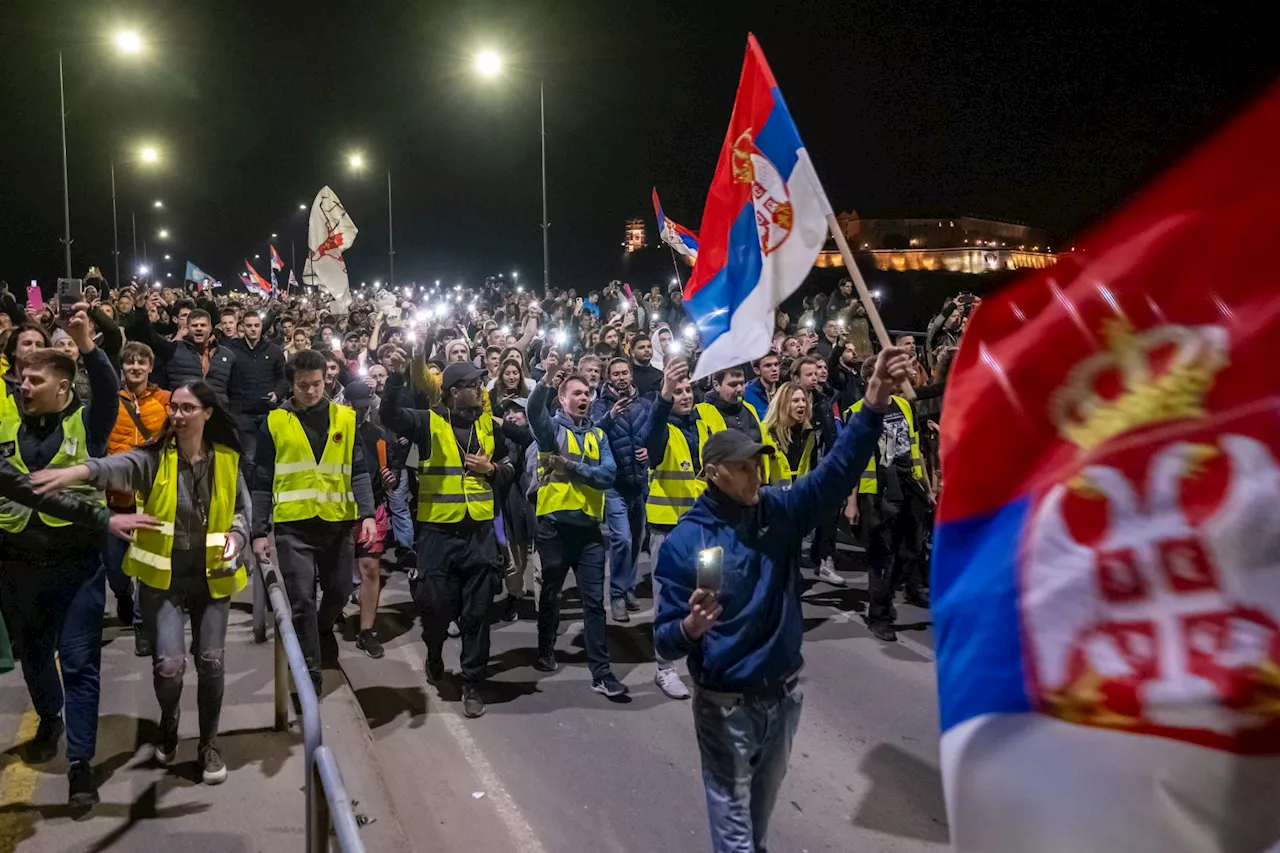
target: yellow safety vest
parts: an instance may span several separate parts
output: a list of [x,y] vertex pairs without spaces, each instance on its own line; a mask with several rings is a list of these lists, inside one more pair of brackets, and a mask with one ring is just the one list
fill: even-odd
[[[536,516],[542,516],[561,511],[580,510],[597,521],[603,518],[604,492],[582,483],[571,482],[567,474],[551,473],[539,462],[539,479],[542,484],[538,489],[536,508]],[[593,427],[584,437],[583,447],[580,447],[576,436],[572,430],[564,429],[560,450],[569,459],[580,464],[600,465],[600,441],[603,436],[602,430]]]
[[646,519],[651,524],[674,526],[706,488],[706,482],[698,477],[700,472],[694,470],[692,454],[685,436],[675,425],[668,424],[669,435],[663,458],[659,466],[651,472],[649,493],[646,503]]
[[[419,470],[418,521],[456,524],[468,516],[477,521],[492,520],[495,516],[492,485],[484,479],[467,473],[464,467],[462,455],[450,421],[434,412],[430,420],[431,443],[430,456],[420,461]],[[491,458],[495,447],[492,416],[482,413],[476,423],[476,434],[482,451]]]
[[358,511],[352,487],[352,466],[356,435],[356,418],[354,409],[331,402],[329,413],[329,435],[318,464],[301,423],[293,412],[282,409],[272,410],[268,416],[268,427],[276,448],[273,487],[273,520],[278,523],[299,521],[314,518],[329,522],[352,521],[357,519]]
[[[703,402],[696,405],[696,409],[699,414],[697,425],[700,444],[704,445],[709,437],[728,428],[723,416],[713,404]],[[742,404],[746,410],[750,412],[758,425],[762,440],[765,432],[760,425],[760,417],[753,405],[744,400]],[[763,483],[770,484],[770,466],[766,464],[763,468]]]
[[787,447],[778,445],[768,431],[764,431],[764,443],[774,448],[776,453],[765,459],[765,468],[768,482],[772,485],[778,485],[785,489],[790,487],[793,481],[809,473],[811,469],[813,452],[816,444],[816,431],[811,430],[805,439],[799,464],[793,472],[786,454]]
[[18,407],[15,395],[8,393],[7,384],[4,390],[3,397],[0,401],[0,418],[6,418],[19,415]]
[[[123,572],[153,589],[168,590],[171,584],[175,518],[177,509],[178,457],[176,447],[171,444],[161,455],[160,463],[143,511],[159,520],[161,526],[156,530],[140,529],[124,558]],[[222,556],[234,516],[239,470],[239,454],[226,446],[215,445],[213,451],[213,473],[205,543],[205,571],[210,595],[214,598],[227,598],[247,586],[247,571],[236,554],[228,561]]]
[[[918,436],[911,407],[908,401],[895,395],[890,398],[902,412],[909,428],[912,468],[913,475],[919,480],[923,481],[924,475],[922,457],[919,447]],[[878,494],[877,457],[881,454],[878,452],[873,454],[860,478],[858,492],[862,494]],[[861,409],[864,401],[860,399],[846,410],[846,419]]]
[[[61,421],[63,439],[58,451],[46,468],[69,468],[86,462],[90,457],[87,447],[87,437],[82,415],[83,407],[78,407]],[[21,425],[21,419],[16,406],[4,409],[0,415],[0,448],[12,447],[9,461],[22,473],[30,473],[20,452],[19,432]],[[7,499],[0,499],[0,530],[10,533],[19,533],[26,529],[32,513],[31,508]],[[70,486],[66,491],[81,495],[93,503],[106,506],[104,492],[87,485]],[[46,527],[68,527],[73,523],[41,512],[37,514]]]

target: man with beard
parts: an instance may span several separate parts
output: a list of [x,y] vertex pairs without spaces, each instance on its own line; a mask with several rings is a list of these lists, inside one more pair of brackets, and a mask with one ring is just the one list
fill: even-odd
[[640,396],[653,400],[662,381],[662,371],[651,364],[653,353],[652,341],[648,335],[641,332],[632,337],[630,344],[632,382]]
[[129,338],[147,344],[155,354],[158,366],[164,368],[168,390],[172,390],[186,383],[202,379],[226,402],[235,356],[234,351],[228,346],[219,346],[214,337],[214,328],[209,313],[201,309],[190,310],[185,316],[185,325],[181,323],[172,341],[157,334],[144,309],[135,310],[132,327],[128,330]]
[[456,619],[461,635],[462,701],[464,714],[471,719],[482,715],[486,707],[479,691],[488,667],[490,640],[488,608],[499,586],[501,566],[495,529],[494,493],[512,481],[515,472],[506,455],[506,442],[494,440],[501,423],[483,411],[481,378],[484,372],[467,362],[447,365],[441,377],[442,403],[430,410],[408,408],[402,372],[403,358],[398,352],[392,356],[391,370],[380,409],[384,426],[397,435],[409,437],[419,447],[419,473],[417,553],[420,576],[413,584],[413,597],[422,618],[424,641],[427,647],[426,674],[429,684],[439,684],[445,675],[442,651],[449,623]]
[[607,435],[616,468],[615,480],[605,495],[605,514],[609,536],[610,594],[611,615],[615,622],[629,622],[629,612],[638,612],[641,608],[635,594],[636,568],[644,536],[644,513],[645,493],[648,480],[648,456],[642,440],[652,402],[641,396],[632,382],[630,365],[625,358],[615,358],[608,365],[609,382],[590,408],[590,420]]
[[548,673],[556,670],[555,643],[561,589],[570,569],[574,570],[582,599],[585,647],[592,676],[592,690],[614,700],[630,692],[612,672],[607,642],[603,594],[605,554],[599,526],[604,514],[605,490],[613,484],[617,468],[605,432],[590,424],[588,414],[590,394],[586,383],[577,373],[563,378],[558,389],[560,408],[552,418],[547,405],[561,362],[559,351],[552,350],[544,359],[545,374],[528,399],[528,418],[538,446],[537,545],[543,566],[538,618],[538,655],[534,668]]
[[865,384],[860,374],[860,364],[853,343],[847,342],[839,349],[839,355],[829,373],[829,383],[835,392],[837,404],[842,412],[865,394]]
[[247,312],[239,326],[243,336],[227,343],[226,347],[236,354],[229,386],[231,408],[239,417],[243,443],[240,463],[247,483],[251,482],[251,467],[255,458],[256,440],[269,411],[277,406],[288,394],[284,354],[279,346],[263,338],[263,321],[257,312]]

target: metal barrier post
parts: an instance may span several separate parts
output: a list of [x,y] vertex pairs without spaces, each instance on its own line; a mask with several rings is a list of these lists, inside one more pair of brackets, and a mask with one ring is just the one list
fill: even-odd
[[289,720],[288,708],[289,704],[289,680],[288,662],[282,632],[277,625],[274,635],[274,723],[275,730],[280,732],[287,731]]
[[337,840],[339,848],[344,853],[363,853],[364,849],[354,813],[348,806],[349,800],[337,763],[328,747],[319,746],[314,754],[315,776],[319,783],[323,796],[318,798],[324,805],[325,834],[333,833]]
[[[255,570],[251,573],[252,595],[253,634],[254,642],[260,644],[266,642],[266,631],[267,621],[266,614],[267,606],[265,585],[261,573]],[[256,564],[256,558],[251,557],[254,561]]]

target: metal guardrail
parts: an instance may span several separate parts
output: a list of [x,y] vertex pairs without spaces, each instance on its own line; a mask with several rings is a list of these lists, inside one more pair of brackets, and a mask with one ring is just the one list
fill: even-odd
[[[293,683],[300,704],[306,772],[305,798],[306,804],[306,850],[310,853],[321,853],[329,848],[329,838],[332,833],[340,853],[364,853],[365,848],[359,836],[359,828],[334,755],[322,742],[322,724],[317,697],[292,622],[291,608],[276,568],[269,564],[259,564],[255,576],[255,639],[258,631],[258,583],[275,616],[274,671],[274,729],[287,732],[289,723],[289,682]],[[265,640],[265,612],[262,628]]]

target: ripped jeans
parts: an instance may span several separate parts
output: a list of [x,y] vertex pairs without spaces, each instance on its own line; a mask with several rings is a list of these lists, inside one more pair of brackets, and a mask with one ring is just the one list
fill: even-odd
[[207,585],[204,566],[205,552],[201,550],[188,552],[175,551],[172,556],[173,575],[170,589],[162,591],[139,583],[139,596],[145,628],[153,639],[153,676],[155,693],[160,706],[162,729],[166,722],[177,723],[186,664],[185,622],[184,610],[191,615],[193,642],[192,651],[197,670],[197,701],[201,747],[216,739],[224,691],[224,663],[225,643],[231,598],[211,598]]

